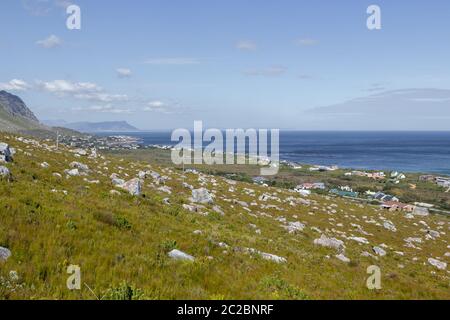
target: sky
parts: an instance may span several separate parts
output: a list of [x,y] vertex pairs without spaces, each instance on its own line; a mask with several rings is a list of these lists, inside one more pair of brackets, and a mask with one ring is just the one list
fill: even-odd
[[[269,128],[308,130],[450,130],[450,0],[416,1],[380,1],[351,0],[345,1],[257,0],[113,0],[2,0],[0,4],[0,89],[19,95],[41,120],[88,121],[110,121],[125,120],[138,128],[148,130],[192,128],[194,120],[202,120],[206,128]],[[81,8],[81,30],[68,30],[66,9],[72,3]],[[381,30],[367,29],[368,6],[374,4],[381,8]]]

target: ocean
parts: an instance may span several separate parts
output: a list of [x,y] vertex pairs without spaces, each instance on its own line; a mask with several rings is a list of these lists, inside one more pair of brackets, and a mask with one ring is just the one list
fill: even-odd
[[[381,170],[392,170],[408,172],[423,172],[450,175],[450,132],[371,132],[291,131],[280,131],[280,159],[306,164],[329,165],[337,165],[344,168]],[[171,131],[154,131],[150,132],[119,133],[139,138],[146,145],[176,145],[171,140]],[[109,135],[120,134],[109,132],[101,135]]]

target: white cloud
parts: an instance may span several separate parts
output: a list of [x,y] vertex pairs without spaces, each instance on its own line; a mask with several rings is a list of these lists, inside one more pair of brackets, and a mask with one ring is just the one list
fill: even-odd
[[32,15],[37,16],[45,16],[49,15],[51,11],[55,8],[60,9],[65,9],[74,2],[67,0],[22,0],[22,7]]
[[54,35],[50,35],[50,36],[43,40],[40,40],[36,42],[36,44],[44,48],[49,49],[57,47],[61,45],[62,44],[62,40],[56,36]]
[[41,89],[61,97],[67,95],[73,96],[74,98],[102,102],[127,101],[128,99],[127,95],[119,94],[111,94],[104,91],[101,87],[94,83],[86,82],[73,82],[65,80],[55,80],[48,82],[38,82]]
[[308,38],[301,38],[303,39],[298,39],[294,41],[295,43],[296,44],[300,46],[313,46],[318,44],[319,42],[319,41],[314,39]]
[[133,110],[116,107],[110,104],[105,104],[107,105],[95,105],[88,107],[77,107],[72,109],[73,111],[90,112],[106,113],[119,114],[129,114],[133,112],[131,111]]
[[240,50],[247,51],[253,51],[257,49],[257,45],[254,42],[246,40],[241,40],[236,44],[236,48]]
[[0,90],[13,91],[24,91],[32,87],[29,84],[22,80],[16,79],[14,79],[6,83],[0,83]]
[[126,68],[119,68],[117,69],[116,70],[117,74],[119,78],[128,78],[132,76],[132,71],[130,69]]
[[190,58],[158,58],[156,59],[149,59],[144,62],[145,64],[158,65],[192,65],[201,63],[196,59]]
[[172,103],[167,103],[162,101],[156,100],[155,101],[151,101],[147,103],[147,104],[142,110],[142,111],[149,112],[153,112],[169,114],[180,114],[186,111],[186,108],[184,108],[177,103],[176,102]]
[[252,69],[244,71],[244,74],[248,76],[256,76],[273,77],[280,76],[284,74],[287,70],[285,67],[279,66],[273,66],[268,68],[260,69]]

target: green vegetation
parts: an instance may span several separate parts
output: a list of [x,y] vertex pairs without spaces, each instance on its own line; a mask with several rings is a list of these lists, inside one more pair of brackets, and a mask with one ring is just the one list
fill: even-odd
[[[343,199],[314,195],[303,199],[307,204],[287,199],[300,197],[283,188],[259,186],[245,182],[230,183],[220,175],[232,173],[251,177],[243,168],[208,168],[218,176],[200,176],[190,173],[183,174],[180,169],[146,160],[148,154],[143,152],[141,160],[134,160],[136,155],[107,155],[103,158],[76,157],[66,146],[54,151],[51,142],[36,144],[19,142],[14,135],[0,134],[0,140],[17,149],[14,162],[6,164],[13,178],[0,180],[0,246],[11,250],[11,257],[0,264],[0,299],[313,299],[450,299],[449,271],[439,270],[427,262],[428,257],[446,261],[445,253],[449,251],[449,217],[434,215],[406,220],[403,213],[382,211],[377,206],[363,205]],[[164,184],[171,188],[171,194],[158,190],[160,186],[150,177],[145,178],[140,196],[133,196],[111,184],[110,174],[115,173],[127,180],[136,177],[140,170],[153,170],[170,179]],[[201,213],[187,211],[182,204],[190,204],[191,190],[183,186],[182,182],[215,191],[214,204],[205,204]],[[346,246],[345,253],[352,263],[345,263],[335,258],[336,250],[315,245],[314,240],[322,236],[317,230],[343,240]],[[377,264],[382,270],[382,290],[373,291],[366,288],[367,266]],[[68,265],[78,265],[81,269],[82,290],[67,290]],[[64,172],[74,160],[89,165],[90,171],[87,176],[66,177]],[[266,260],[261,255],[247,253],[243,248],[251,248],[286,258],[285,264]],[[167,253],[176,248],[195,257],[194,263],[171,259]],[[387,256],[375,258],[362,256],[362,251],[372,252],[372,246],[386,244]],[[283,218],[290,222],[299,221],[306,226],[304,230],[290,233],[286,230]],[[421,219],[432,229],[440,231],[440,238],[426,240]],[[405,246],[404,238],[421,237],[420,249]],[[399,229],[395,232],[384,229],[382,217],[391,221]],[[347,238],[351,236],[366,237],[371,244],[360,244]],[[279,200],[259,200],[260,196],[268,193]],[[299,181],[306,180],[302,173],[288,172]],[[18,280],[11,280],[10,271],[17,271]],[[283,181],[286,173],[284,168],[277,180]],[[213,209],[217,205],[223,210],[224,216]],[[248,203],[247,210],[234,199]],[[47,169],[39,165],[44,161],[50,165]],[[359,225],[367,234],[362,234],[355,224]],[[364,184],[370,185],[374,182],[363,180]],[[163,203],[169,197],[170,204]],[[99,180],[98,184],[88,181]]]

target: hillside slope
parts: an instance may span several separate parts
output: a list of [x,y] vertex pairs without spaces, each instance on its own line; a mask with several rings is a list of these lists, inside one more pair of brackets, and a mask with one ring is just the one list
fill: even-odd
[[[228,180],[195,172],[182,172],[176,169],[112,157],[96,156],[79,156],[63,146],[59,150],[42,142],[11,135],[0,134],[0,140],[15,148],[14,162],[3,164],[11,173],[10,178],[0,178],[0,249],[12,254],[0,263],[0,299],[97,299],[285,299],[450,299],[448,262],[450,221],[448,217],[435,215],[420,217],[382,210],[374,206],[365,206],[348,200],[316,195],[304,198],[290,191]],[[68,265],[78,265],[81,269],[83,287],[79,290],[67,290]],[[381,269],[381,290],[369,290],[366,285],[367,267],[375,265]],[[142,189],[135,196],[113,184],[138,178],[127,185],[131,190],[141,184]],[[175,248],[193,257],[194,261],[181,261],[168,256]]]

